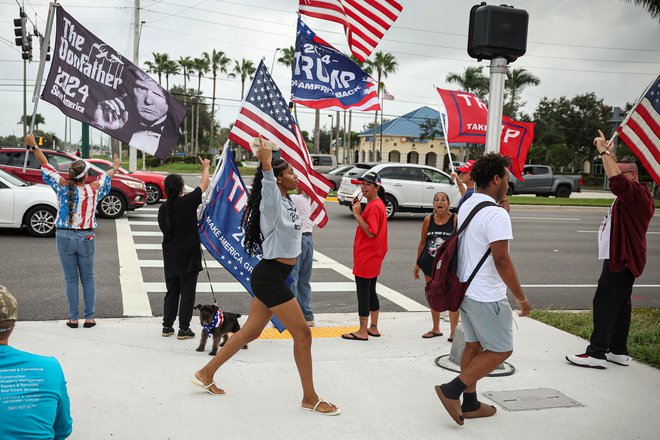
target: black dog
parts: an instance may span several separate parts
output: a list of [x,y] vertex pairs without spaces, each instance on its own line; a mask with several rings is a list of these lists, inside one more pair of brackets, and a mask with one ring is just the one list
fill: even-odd
[[[238,320],[242,315],[233,313],[221,311],[216,305],[204,305],[199,304],[193,308],[200,311],[200,322],[203,328],[201,335],[200,344],[196,350],[200,352],[204,351],[209,336],[208,331],[213,337],[213,342],[212,349],[209,355],[215,355],[219,347],[223,346],[229,337],[229,333],[236,333],[241,329]],[[220,325],[209,328],[212,324],[217,313],[220,312],[221,320]],[[247,344],[242,349],[248,349]],[[222,337],[222,342],[219,341]]]

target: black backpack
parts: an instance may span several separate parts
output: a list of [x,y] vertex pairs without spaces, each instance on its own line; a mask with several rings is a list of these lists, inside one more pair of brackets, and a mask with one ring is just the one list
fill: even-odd
[[440,312],[448,310],[457,311],[471,282],[491,252],[490,246],[466,282],[461,282],[456,274],[458,261],[458,242],[460,234],[464,231],[474,216],[482,209],[488,206],[499,206],[491,201],[484,201],[475,206],[461,226],[459,230],[454,232],[448,239],[443,242],[436,252],[433,264],[433,270],[431,278],[425,288],[426,298],[432,310]]

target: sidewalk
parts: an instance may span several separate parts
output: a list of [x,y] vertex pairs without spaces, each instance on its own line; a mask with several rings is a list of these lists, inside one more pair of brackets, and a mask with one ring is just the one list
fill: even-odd
[[[313,338],[315,384],[319,394],[342,408],[341,416],[327,417],[300,410],[301,389],[293,358],[291,340],[257,340],[222,367],[215,378],[228,394],[221,397],[210,396],[189,383],[195,371],[211,358],[205,353],[194,352],[199,339],[183,341],[161,337],[159,318],[103,319],[95,329],[69,329],[60,321],[18,323],[10,341],[16,348],[59,358],[67,378],[75,427],[71,439],[270,439],[367,439],[462,439],[654,439],[660,430],[657,395],[660,385],[660,371],[636,362],[625,368],[610,363],[605,371],[569,366],[564,359],[565,354],[584,352],[586,341],[527,318],[516,318],[518,329],[514,326],[515,351],[509,361],[517,369],[513,376],[483,379],[479,389],[481,401],[494,404],[481,393],[489,391],[553,388],[580,402],[583,407],[510,412],[495,404],[499,412],[490,419],[467,420],[462,428],[452,421],[437,398],[433,386],[452,379],[456,374],[437,367],[433,359],[450,351],[446,336],[425,340],[419,336],[431,327],[429,313],[383,313],[379,326],[384,336],[367,342],[347,341],[336,338]],[[354,326],[358,318],[353,313],[316,315],[318,327]],[[442,320],[441,327],[446,334],[449,325]]]

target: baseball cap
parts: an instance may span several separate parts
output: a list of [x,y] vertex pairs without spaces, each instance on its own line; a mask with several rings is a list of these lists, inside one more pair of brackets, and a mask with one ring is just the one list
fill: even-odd
[[468,160],[464,166],[460,167],[457,168],[458,171],[465,172],[471,172],[471,170],[475,162],[475,160]]
[[380,186],[381,184],[381,179],[379,175],[375,172],[373,171],[369,171],[362,176],[357,179],[359,181],[365,181]]
[[0,286],[0,321],[9,320],[17,320],[17,303],[14,297],[4,286]]

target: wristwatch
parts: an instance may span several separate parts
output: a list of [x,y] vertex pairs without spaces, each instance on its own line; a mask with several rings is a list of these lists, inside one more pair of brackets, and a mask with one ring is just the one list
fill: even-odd
[[609,155],[611,154],[609,150],[606,150],[601,152],[600,151],[599,156],[603,157],[601,156],[605,155]]

